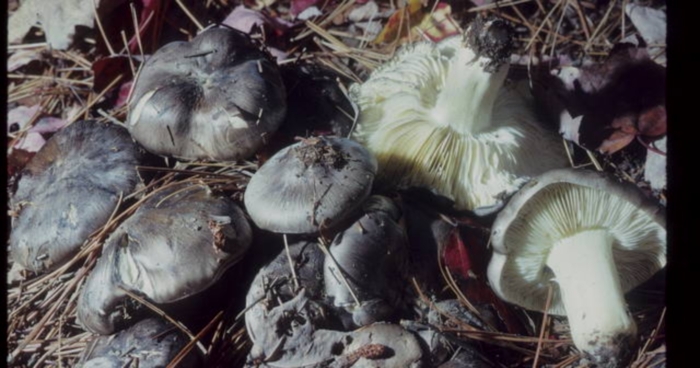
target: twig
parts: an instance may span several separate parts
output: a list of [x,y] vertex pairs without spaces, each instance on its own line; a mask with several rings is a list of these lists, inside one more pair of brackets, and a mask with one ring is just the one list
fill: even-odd
[[285,244],[285,249],[291,272],[294,285],[294,292],[298,291],[300,288],[299,282],[296,273],[293,260],[292,259],[286,234],[283,234],[284,246]]
[[[192,340],[196,340],[196,338],[188,328],[178,321],[177,321],[171,317],[166,313],[156,306],[143,298],[132,292],[122,287],[118,286],[120,290],[124,292],[133,299],[137,301],[167,320],[183,332]],[[197,345],[203,354],[206,354],[206,350],[201,342],[197,341]]]
[[[330,253],[326,247],[325,241],[320,237],[318,242],[316,242],[318,246],[327,258],[330,259],[333,264],[334,268],[331,268],[331,271],[337,278],[338,276],[340,280],[348,290],[355,302],[358,308],[361,304],[358,298],[350,286],[342,271],[334,258]],[[336,269],[339,272],[335,272]]]
[[93,11],[96,23],[100,33],[111,56],[115,55],[114,49],[112,48],[111,44],[108,39],[105,32],[101,21],[97,11],[96,0],[92,0],[91,3],[92,3]]
[[542,346],[542,342],[544,339],[544,334],[546,329],[548,318],[548,314],[552,299],[553,289],[551,282],[548,286],[548,290],[543,316],[541,327],[535,355],[532,367],[537,368],[537,365],[541,351]]
[[176,0],[177,3],[181,9],[188,17],[197,27],[199,32],[200,31],[204,29],[204,28],[202,24],[197,20],[187,7],[183,4],[182,0]]
[[[206,333],[221,319],[223,315],[223,311],[219,311],[211,321],[184,347],[180,351],[171,361],[166,368],[175,368],[185,357]],[[206,351],[203,353],[206,354]]]

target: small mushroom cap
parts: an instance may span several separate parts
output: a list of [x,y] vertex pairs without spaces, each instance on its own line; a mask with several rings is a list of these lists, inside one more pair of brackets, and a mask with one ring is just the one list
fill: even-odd
[[42,148],[25,167],[17,184],[17,189],[11,199],[11,207],[19,215],[13,219],[10,241],[12,260],[31,271],[42,272],[60,266],[77,252],[89,235],[106,223],[118,202],[120,195],[129,195],[140,181],[136,168],[142,158],[142,150],[133,142],[126,129],[113,124],[100,123],[93,121],[78,121],[57,132]]
[[250,157],[262,145],[266,136],[277,130],[286,112],[286,95],[277,66],[268,55],[245,34],[227,27],[220,26],[206,29],[190,42],[174,42],[166,45],[153,54],[144,65],[135,83],[129,118],[128,128],[136,140],[152,153],[186,159],[235,160]]
[[[402,294],[403,277],[407,271],[406,238],[402,228],[398,223],[400,212],[398,208],[390,199],[380,196],[371,196],[364,205],[366,213],[346,230],[338,234],[330,246],[324,265],[325,294],[335,306],[344,308],[353,314],[354,323],[358,326],[365,325],[388,319],[400,302]],[[362,303],[357,306],[353,295]]]
[[177,185],[161,191],[142,204],[137,211],[113,232],[107,240],[102,255],[88,279],[78,302],[78,320],[90,331],[102,334],[111,333],[120,316],[115,307],[126,295],[123,289],[142,295],[156,303],[171,303],[191,296],[204,290],[218,280],[221,274],[243,257],[252,242],[251,229],[241,209],[230,199],[215,196],[208,187],[201,185]]
[[263,164],[248,184],[244,199],[247,210],[251,218],[260,228],[278,233],[305,234],[317,233],[321,229],[331,228],[352,216],[369,194],[377,167],[376,161],[370,153],[359,144],[346,138],[328,137],[314,137],[303,140],[280,151]]
[[[649,278],[666,265],[666,244],[665,211],[630,183],[623,183],[606,174],[587,170],[562,169],[551,171],[533,179],[514,195],[496,219],[492,227],[491,242],[494,252],[487,271],[492,288],[503,299],[532,310],[544,311],[550,282],[554,277],[553,272],[545,264],[551,246],[558,240],[587,229],[606,229],[613,238],[613,255],[619,275],[622,291],[626,292]],[[549,313],[561,315],[566,314],[557,284],[553,284],[553,297]]]
[[[289,246],[289,259],[286,250],[282,250],[273,261],[261,268],[255,277],[246,296],[246,306],[247,310],[245,314],[246,330],[251,340],[257,347],[257,351],[266,352],[272,351],[284,331],[275,331],[278,320],[283,314],[273,311],[287,308],[295,303],[287,304],[288,301],[298,297],[300,290],[295,290],[295,285],[289,262],[290,257],[295,265],[295,272],[299,286],[303,289],[305,301],[316,299],[320,299],[323,291],[323,269],[324,255],[316,242],[302,241]],[[316,319],[314,328],[319,328],[325,325],[325,319]],[[319,304],[316,308],[322,308]],[[317,315],[325,315],[324,312]]]
[[[160,319],[148,318],[137,323],[127,329],[110,336],[98,336],[90,343],[89,348],[85,349],[78,366],[80,368],[119,368],[132,365],[134,361],[138,361],[138,368],[151,368],[164,367],[187,345],[188,339],[185,335],[172,325]],[[180,362],[179,367],[196,367],[200,365],[194,349]]]

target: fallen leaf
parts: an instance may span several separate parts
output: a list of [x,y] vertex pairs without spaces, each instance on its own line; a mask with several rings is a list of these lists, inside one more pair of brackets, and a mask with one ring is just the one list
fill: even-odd
[[38,104],[29,107],[25,106],[19,106],[12,109],[8,111],[7,116],[7,124],[8,134],[11,130],[14,131],[19,131],[24,129],[29,121],[40,111],[40,107]]
[[625,44],[615,46],[608,59],[602,63],[580,67],[561,67],[550,72],[544,68],[534,73],[533,92],[541,110],[559,125],[559,132],[567,139],[585,148],[611,154],[623,149],[638,137],[646,141],[652,140],[666,133],[665,92],[665,68],[651,61],[644,49]]
[[41,147],[47,142],[40,133],[30,131],[23,135],[15,144],[13,148],[21,150],[32,153],[38,152]]
[[352,22],[358,22],[373,19],[375,19],[379,13],[379,7],[375,1],[369,1],[363,5],[354,8],[347,14],[347,19]]
[[312,6],[305,9],[300,13],[295,18],[301,21],[305,21],[322,15],[322,13],[318,8],[317,6]]
[[638,125],[639,133],[646,137],[652,138],[665,135],[667,131],[667,116],[665,107],[662,105],[661,105],[650,108],[642,113],[639,118]]
[[255,29],[261,27],[265,32],[265,38],[267,47],[271,54],[276,57],[278,62],[285,59],[289,54],[280,50],[286,49],[285,44],[286,40],[285,36],[289,30],[294,24],[277,17],[271,17],[264,13],[259,11],[250,9],[240,4],[221,22],[225,25],[243,32],[249,34]]
[[471,261],[465,245],[460,236],[459,228],[454,228],[449,235],[447,243],[444,248],[443,254],[444,264],[451,272],[459,275],[464,279],[472,278],[470,274],[472,267]]
[[8,41],[11,43],[19,41],[34,26],[40,24],[43,29],[47,42],[55,49],[66,50],[73,41],[76,26],[93,27],[95,12],[93,8],[93,1],[95,2],[98,15],[103,16],[109,12],[125,0],[118,0],[105,1],[99,0],[55,0],[50,1],[38,0],[27,0],[22,2],[17,11],[10,16],[8,22]]
[[598,149],[601,153],[610,154],[614,153],[625,147],[633,141],[636,135],[636,130],[634,127],[634,122],[631,117],[628,116],[615,119],[612,126],[616,129],[602,142]]
[[275,4],[277,0],[244,0],[244,4],[248,7],[255,10],[260,10],[271,6],[271,5]]
[[[96,60],[92,65],[92,69],[94,77],[93,90],[98,93],[103,92],[115,78],[122,74],[121,80],[129,80],[134,77],[132,71],[130,63],[130,57],[122,55],[114,55]],[[138,67],[138,60],[133,60],[136,69]]]
[[12,149],[7,158],[7,169],[8,177],[12,177],[25,167],[26,165],[31,159],[35,154],[21,149]]
[[424,0],[407,0],[405,6],[400,8],[390,17],[382,31],[373,42],[376,44],[387,42],[393,42],[409,35],[409,30],[420,23],[423,19],[425,15],[424,6]]
[[263,26],[266,31],[272,31],[272,34],[266,34],[266,36],[283,36],[294,24],[277,17],[271,17],[259,11],[249,9],[241,5],[233,9],[233,11],[221,22],[225,25],[249,34],[254,28]]
[[653,60],[662,65],[666,65],[665,49],[667,34],[667,28],[666,13],[662,10],[636,4],[632,3],[628,3],[625,8],[625,12],[641,36],[649,47],[649,51]]
[[115,109],[117,109],[127,104],[133,83],[133,80],[132,80],[122,84],[119,88],[119,90],[117,98],[115,102]]
[[32,61],[39,60],[43,60],[43,49],[37,49],[33,49],[19,50],[10,55],[7,61],[7,71],[12,72],[26,65]]
[[412,28],[412,34],[419,36],[423,36],[434,42],[437,42],[448,37],[460,34],[460,30],[456,21],[452,18],[450,5],[441,2],[435,7],[434,11],[425,15],[419,25]]
[[[650,183],[650,187],[655,190],[663,190],[666,186],[667,182],[666,173],[666,155],[658,153],[653,150],[647,150],[647,154],[644,175],[644,179]],[[667,148],[666,141],[666,137],[665,137],[653,143],[654,147],[659,151],[665,153]]]
[[292,0],[291,2],[290,13],[293,17],[296,17],[306,10],[312,6],[316,5],[318,2],[318,0]]

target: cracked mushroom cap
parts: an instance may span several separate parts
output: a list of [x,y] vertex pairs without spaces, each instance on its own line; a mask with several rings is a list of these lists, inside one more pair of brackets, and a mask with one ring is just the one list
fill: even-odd
[[650,277],[666,265],[666,236],[664,211],[632,184],[619,182],[606,174],[585,170],[562,169],[549,172],[530,181],[514,196],[495,220],[492,230],[492,242],[494,253],[488,268],[488,276],[492,287],[501,298],[531,310],[544,311],[549,287],[554,291],[549,313],[568,316],[572,336],[577,347],[610,366],[619,363],[622,346],[636,334],[636,326],[626,307],[623,294]]
[[351,314],[354,328],[380,321],[385,321],[393,315],[402,298],[402,287],[407,269],[407,250],[406,239],[403,229],[398,223],[401,213],[398,207],[388,198],[381,196],[371,196],[364,205],[365,214],[344,231],[338,234],[330,246],[324,265],[325,294],[335,307],[339,307]]
[[59,266],[75,255],[89,235],[106,223],[114,210],[121,195],[129,195],[140,181],[136,168],[142,158],[143,151],[133,142],[126,129],[112,124],[99,123],[94,121],[78,121],[58,131],[41,149],[25,167],[17,184],[17,189],[11,199],[11,207],[17,215],[13,220],[10,241],[12,259],[23,267],[36,272],[42,272]]
[[228,198],[215,196],[207,186],[184,184],[164,189],[143,203],[136,212],[119,226],[106,241],[103,252],[94,269],[88,278],[78,302],[78,319],[87,330],[101,334],[111,334],[122,317],[116,307],[127,297],[124,289],[143,296],[156,303],[171,303],[194,295],[208,288],[230,267],[243,257],[252,242],[251,229],[241,209]]
[[277,66],[267,54],[245,34],[224,26],[207,28],[190,42],[173,42],[162,47],[146,61],[135,83],[128,122],[129,131],[140,144],[153,153],[190,160],[202,159],[229,161],[251,157],[264,142],[267,136],[276,131],[285,116],[286,108],[285,92]]
[[376,156],[379,167],[377,181],[381,186],[418,187],[427,188],[453,200],[457,209],[473,211],[479,215],[491,213],[501,208],[505,196],[515,191],[528,178],[552,169],[564,167],[567,163],[565,152],[558,136],[543,129],[535,116],[529,92],[504,84],[509,68],[508,61],[514,44],[509,26],[503,20],[476,18],[464,35],[446,39],[438,43],[420,42],[406,46],[391,60],[375,70],[366,82],[350,86],[350,96],[361,109],[353,137],[364,145]]
[[377,167],[376,161],[370,153],[358,143],[346,138],[328,137],[312,137],[301,141],[278,152],[260,167],[247,186],[244,199],[248,213],[258,227],[277,233],[306,234],[316,233],[321,229],[331,228],[350,218],[360,207],[369,194]]
[[[172,325],[160,319],[148,318],[137,323],[127,329],[110,336],[96,336],[84,352],[78,365],[79,368],[120,368],[133,365],[142,368],[155,368],[167,366],[171,361],[188,343],[188,337]],[[177,367],[195,367],[200,366],[194,349],[179,363]]]

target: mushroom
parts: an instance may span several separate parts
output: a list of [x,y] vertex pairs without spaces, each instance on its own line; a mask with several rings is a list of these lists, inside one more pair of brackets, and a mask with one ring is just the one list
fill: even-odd
[[564,148],[555,133],[544,130],[535,118],[529,95],[511,85],[503,86],[509,69],[508,61],[514,45],[510,28],[503,20],[477,18],[463,36],[452,37],[437,43],[421,42],[410,45],[399,51],[395,58],[375,70],[365,83],[351,85],[350,96],[361,109],[353,138],[361,142],[376,156],[379,168],[377,181],[384,186],[390,185],[426,187],[453,200],[457,209],[475,211],[478,215],[492,213],[502,206],[504,196],[513,192],[530,177],[567,164]]
[[279,233],[302,234],[310,234],[336,227],[354,215],[369,194],[376,170],[376,161],[368,151],[358,143],[346,138],[328,137],[312,137],[301,141],[278,152],[260,167],[247,186],[244,197],[246,208],[253,222],[260,228]]
[[128,128],[136,140],[153,153],[190,160],[205,159],[222,161],[244,159],[255,153],[269,135],[277,130],[286,113],[285,92],[277,66],[268,54],[242,32],[223,26],[215,26],[206,29],[190,42],[173,42],[162,47],[145,62],[134,86],[132,103],[128,119]]
[[400,216],[400,210],[390,199],[380,196],[371,196],[364,205],[365,214],[347,229],[337,235],[330,246],[324,265],[325,294],[335,306],[343,309],[352,315],[352,323],[346,323],[349,327],[354,328],[389,319],[402,300],[402,288],[407,267],[407,251],[406,238],[402,228],[398,223]]
[[[331,323],[325,306],[312,300],[320,300],[323,289],[323,253],[315,242],[302,241],[289,246],[289,256],[284,250],[272,261],[260,269],[253,281],[247,294],[245,320],[247,333],[254,345],[251,351],[251,358],[261,360],[272,355],[281,339],[287,339],[288,331],[298,331],[291,329],[291,325],[286,328],[278,327],[292,322],[283,323],[285,316],[303,314],[304,322],[311,331],[324,327],[328,327]],[[290,270],[290,259],[295,268],[295,273]]]
[[206,185],[181,184],[164,188],[144,202],[133,215],[123,222],[107,239],[102,255],[87,280],[78,302],[78,319],[87,330],[101,334],[111,334],[123,317],[117,307],[127,296],[126,290],[141,295],[156,303],[171,303],[191,296],[204,290],[214,283],[227,269],[241,259],[251,244],[251,229],[241,209],[228,198],[215,196]]
[[[78,368],[119,368],[133,365],[142,368],[166,367],[187,344],[188,340],[186,336],[170,324],[160,319],[148,318],[137,323],[127,329],[110,336],[98,336],[92,340],[84,351],[78,364]],[[197,367],[200,363],[194,349],[179,362],[178,367]]]
[[497,217],[492,228],[492,242],[494,253],[488,268],[488,277],[493,288],[502,299],[532,310],[543,311],[550,286],[553,294],[549,314],[568,316],[572,338],[577,348],[589,355],[602,366],[613,367],[623,363],[636,335],[636,325],[625,304],[624,293],[649,278],[666,265],[666,235],[664,210],[643,195],[633,184],[619,182],[605,174],[585,170],[562,169],[552,171],[534,179],[519,191]]
[[88,236],[107,222],[121,195],[129,195],[140,181],[136,168],[143,156],[143,152],[131,139],[126,129],[113,124],[100,123],[93,121],[78,121],[62,129],[49,139],[23,170],[10,204],[14,213],[10,241],[12,259],[21,266],[35,272],[43,272],[60,266],[77,253]]

